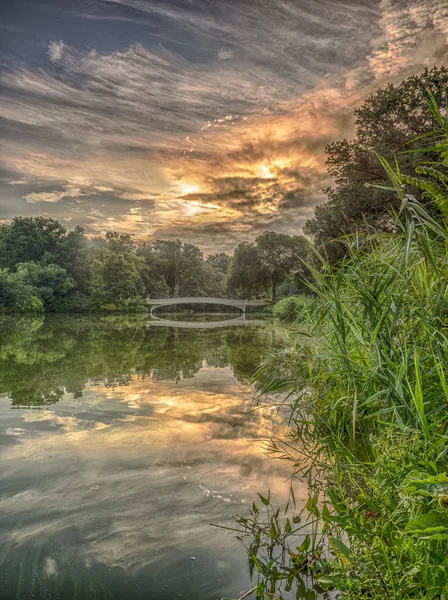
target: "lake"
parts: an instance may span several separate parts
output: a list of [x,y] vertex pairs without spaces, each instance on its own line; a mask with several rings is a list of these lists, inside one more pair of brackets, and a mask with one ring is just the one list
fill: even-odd
[[[286,344],[284,333],[270,323],[245,321],[229,326],[221,314],[214,326],[195,327],[158,321],[156,325],[143,317],[69,317],[56,315],[43,318],[1,318],[0,355],[0,534],[0,597],[4,600],[24,598],[45,599],[171,600],[175,598],[202,600],[237,598],[251,586],[244,547],[230,531],[210,526],[211,522],[233,527],[233,515],[243,514],[259,492],[268,492],[281,503],[287,499],[288,487],[283,464],[266,456],[262,441],[283,429],[282,420],[270,406],[256,411],[248,384],[253,370],[269,352]],[[315,599],[315,593],[309,589],[301,598]]]

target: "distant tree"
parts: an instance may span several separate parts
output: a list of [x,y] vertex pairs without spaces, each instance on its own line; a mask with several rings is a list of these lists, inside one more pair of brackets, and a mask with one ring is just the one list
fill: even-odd
[[121,253],[134,252],[136,247],[132,238],[129,234],[120,234],[114,231],[107,231],[105,238],[107,246],[111,251],[117,253]]
[[94,306],[100,306],[106,304],[115,305],[118,300],[135,299],[142,298],[145,293],[149,276],[149,270],[143,257],[136,255],[135,247],[130,236],[117,234],[113,232],[107,232],[105,242],[96,243],[90,254],[90,295]]
[[303,272],[304,270],[301,259],[306,258],[308,250],[308,242],[301,236],[291,236],[270,231],[267,231],[256,238],[255,243],[263,272],[269,277],[271,285],[272,299],[274,303],[277,299],[278,286],[283,283],[288,276],[294,274]]
[[257,246],[253,243],[243,242],[236,247],[230,266],[227,286],[230,294],[235,294],[241,298],[251,298],[255,296],[264,294],[267,290],[269,286],[269,277],[263,266]]
[[204,271],[205,292],[207,296],[212,296],[223,297],[226,293],[226,288],[231,258],[228,254],[223,252],[206,256]]
[[164,278],[169,288],[169,295],[173,297],[186,296],[199,296],[203,294],[204,282],[204,264],[202,252],[195,246],[191,244],[184,244],[179,240],[159,240],[144,250],[140,250],[144,255],[150,268]]
[[69,293],[71,294],[80,293],[87,296],[89,286],[89,280],[90,276],[89,267],[89,243],[85,236],[83,227],[77,226],[72,230],[67,233],[63,247],[62,254],[58,263],[66,269],[68,277],[74,281],[74,286]]
[[[387,179],[376,154],[382,155],[392,163],[396,158],[403,172],[413,172],[416,161],[421,160],[416,154],[407,152],[406,144],[418,137],[417,146],[423,147],[426,142],[424,136],[438,125],[428,107],[430,91],[440,106],[446,106],[448,98],[448,68],[435,66],[432,70],[426,69],[422,74],[408,78],[398,85],[390,84],[369,96],[359,109],[355,111],[355,138],[349,141],[345,139],[329,144],[326,149],[328,171],[335,183],[325,191],[328,197],[328,202],[317,207],[313,218],[307,222],[304,232],[312,236],[318,245],[330,243],[325,250],[331,254],[331,260],[337,260],[344,252],[344,247],[333,240],[354,232],[358,226],[362,228],[370,226],[387,231],[394,227],[389,212],[391,207],[398,208],[398,199],[387,191],[365,184],[388,185]],[[416,187],[414,193],[421,201],[426,202]]]
[[50,218],[38,217],[34,218],[22,217],[15,217],[11,223],[0,226],[0,267],[15,269],[17,264],[30,261],[37,262],[41,261],[45,255],[56,256],[57,260],[50,260],[59,265],[63,256],[67,230],[60,222]]
[[20,263],[34,262],[49,265],[57,265],[66,270],[67,276],[75,282],[69,293],[79,292],[87,294],[89,273],[88,260],[88,243],[84,235],[84,231],[80,226],[69,232],[60,222],[50,218],[38,217],[34,218],[16,217],[11,223],[0,226],[0,267],[5,267],[14,271]]
[[215,270],[220,272],[223,274],[227,274],[228,272],[231,260],[231,256],[223,252],[220,253],[207,255],[205,262],[209,265]]
[[22,285],[24,289],[28,288],[33,290],[33,295],[39,298],[42,302],[45,309],[50,310],[55,302],[66,294],[74,285],[73,280],[68,277],[65,269],[55,264],[46,264],[30,262],[18,263],[15,275],[17,281]]
[[0,269],[0,312],[41,312],[45,309],[42,300],[36,295],[36,291],[34,287],[24,282],[22,278],[18,277],[17,273],[11,272],[8,268]]

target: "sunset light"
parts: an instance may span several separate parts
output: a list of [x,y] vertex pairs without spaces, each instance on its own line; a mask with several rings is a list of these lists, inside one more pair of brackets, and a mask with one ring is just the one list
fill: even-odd
[[437,0],[0,0],[0,118],[2,129],[0,175],[0,600],[448,600],[448,1]]

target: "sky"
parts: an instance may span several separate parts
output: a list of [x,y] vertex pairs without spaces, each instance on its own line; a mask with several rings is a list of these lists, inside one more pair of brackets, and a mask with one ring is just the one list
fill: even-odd
[[331,183],[325,169],[325,145],[353,134],[352,112],[374,89],[436,65],[448,64],[448,6],[444,0],[0,0],[0,113],[2,136],[0,151],[0,223],[19,215],[54,217],[70,228],[80,224],[91,237],[109,230],[132,234],[137,241],[176,238],[198,245],[204,252],[231,251],[240,241],[251,240],[267,229],[296,235],[325,197],[322,190]]

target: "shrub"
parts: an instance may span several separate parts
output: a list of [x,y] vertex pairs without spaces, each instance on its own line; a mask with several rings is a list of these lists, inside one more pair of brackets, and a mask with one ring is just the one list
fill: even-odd
[[281,321],[294,321],[300,319],[306,312],[312,308],[315,299],[309,296],[292,296],[284,298],[278,301],[273,308],[273,315]]

